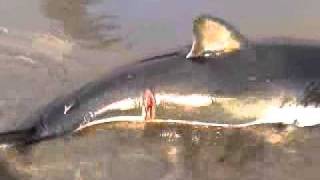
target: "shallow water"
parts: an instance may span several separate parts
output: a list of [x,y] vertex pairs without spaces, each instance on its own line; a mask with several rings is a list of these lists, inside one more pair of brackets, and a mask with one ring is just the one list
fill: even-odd
[[[220,0],[210,1],[167,1],[151,0],[147,1],[113,0],[31,0],[25,1],[9,0],[0,0],[0,97],[0,132],[29,126],[33,122],[25,122],[25,117],[58,96],[69,92],[117,67],[137,60],[177,49],[191,43],[191,27],[192,19],[199,14],[206,13],[225,19],[239,29],[241,33],[253,40],[270,39],[282,36],[284,41],[291,39],[306,39],[306,42],[318,42],[320,26],[317,22],[320,16],[318,9],[319,1],[311,0],[307,2],[287,0],[279,1],[272,0],[263,2],[253,1],[229,2]],[[265,127],[240,130],[236,129],[197,129],[197,127],[153,126],[122,124],[104,127],[100,131],[43,142],[18,153],[13,150],[1,152],[0,176],[10,179],[143,179],[318,179],[317,172],[320,161],[317,155],[320,146],[318,128],[295,130],[295,136],[286,136],[285,131],[278,132],[271,127]]]

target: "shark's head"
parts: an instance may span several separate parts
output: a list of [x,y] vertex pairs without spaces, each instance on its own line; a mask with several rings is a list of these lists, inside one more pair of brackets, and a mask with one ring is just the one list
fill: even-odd
[[193,40],[192,47],[190,51],[185,58],[196,58],[207,57],[218,56],[222,54],[233,52],[241,49],[247,42],[239,32],[234,28],[221,19],[212,17],[207,15],[203,15],[196,18],[193,23]]

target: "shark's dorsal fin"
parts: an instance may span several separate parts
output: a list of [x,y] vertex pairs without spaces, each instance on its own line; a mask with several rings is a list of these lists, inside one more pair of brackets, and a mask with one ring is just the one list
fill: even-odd
[[190,51],[185,58],[197,58],[201,57],[208,58],[208,56],[219,56],[219,55],[235,51],[240,49],[243,45],[247,44],[246,40],[235,28],[224,21],[224,20],[206,15],[203,15],[196,18],[193,23],[193,40],[192,47]]

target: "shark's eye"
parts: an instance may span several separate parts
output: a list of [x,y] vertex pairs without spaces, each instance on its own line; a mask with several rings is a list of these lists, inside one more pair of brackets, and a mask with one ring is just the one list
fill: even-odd
[[244,38],[231,26],[227,24],[222,20],[208,16],[201,16],[194,20],[193,27],[193,42],[192,47],[190,51],[187,56],[187,58],[199,58],[203,57],[206,58],[211,57],[215,57],[235,51],[239,50],[244,43]]

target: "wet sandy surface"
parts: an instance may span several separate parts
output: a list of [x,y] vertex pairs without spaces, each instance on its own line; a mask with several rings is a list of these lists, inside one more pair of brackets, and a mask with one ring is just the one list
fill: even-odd
[[88,128],[70,137],[61,138],[40,143],[25,149],[19,153],[14,150],[5,151],[1,153],[9,164],[2,165],[11,172],[20,172],[14,177],[30,179],[161,179],[317,179],[317,174],[319,163],[317,152],[317,141],[319,137],[318,128],[308,129],[295,129],[285,126],[259,126],[240,129],[224,128],[211,128],[181,125],[173,125],[153,123],[112,123]]
[[[237,2],[215,1],[144,1],[114,0],[110,1],[58,0],[40,0],[18,1],[0,0],[0,132],[29,126],[33,123],[24,119],[42,106],[58,96],[68,93],[86,83],[122,65],[179,48],[191,42],[191,20],[202,12],[223,18],[236,26],[243,34],[251,39],[267,39],[275,37],[281,37],[293,39],[305,39],[309,42],[319,41],[318,4],[316,0],[305,2],[295,1]],[[318,179],[318,169],[320,161],[318,154],[320,148],[318,128],[308,129],[300,129],[289,135],[286,128],[273,130],[273,127],[254,127],[247,129],[197,129],[197,127],[185,127],[154,125],[127,125],[120,124],[112,126],[108,125],[100,130],[40,143],[22,152],[18,153],[13,150],[1,152],[0,176],[13,179],[227,179]]]

